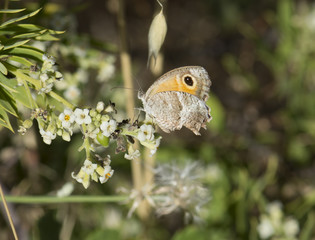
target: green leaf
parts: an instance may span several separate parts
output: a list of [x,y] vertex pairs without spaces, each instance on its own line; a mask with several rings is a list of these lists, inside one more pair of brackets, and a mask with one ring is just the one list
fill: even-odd
[[5,42],[5,45],[3,49],[4,51],[9,49],[18,47],[23,45],[30,41],[30,39],[19,41],[15,39],[13,40],[15,41],[9,41],[13,43],[9,43],[9,45],[8,46]]
[[15,35],[11,38],[15,39],[22,38],[22,39],[29,38],[34,38],[41,35],[41,33],[37,31],[37,32],[22,33],[22,34]]
[[16,24],[18,25],[10,26],[16,28],[21,31],[22,30],[26,31],[24,32],[35,31],[39,31],[45,29],[42,27],[37,25],[31,24]]
[[5,75],[7,75],[8,72],[6,67],[0,62],[0,72],[4,74]]
[[56,35],[64,33],[66,31],[57,31],[49,29],[47,29],[43,27],[31,24],[18,24],[14,25],[9,25],[2,28],[0,28],[0,36],[8,35],[13,37],[11,38],[33,38],[39,35],[43,34],[47,32],[52,35]]
[[16,92],[15,88],[17,84],[17,83],[16,79],[9,79],[5,77],[1,72],[0,74],[0,85],[6,89],[10,92],[13,93],[11,92]]
[[27,9],[25,8],[21,9],[2,9],[1,8],[0,13],[6,13],[4,14],[9,13],[18,13],[23,11]]
[[15,47],[17,48],[10,49],[4,53],[6,53],[12,55],[14,55],[22,57],[30,58],[40,62],[42,62],[42,60],[43,52],[40,50],[36,48],[35,48],[25,45],[26,46]]
[[66,31],[57,31],[44,28],[44,27],[32,24],[18,24],[16,25],[6,26],[6,27],[2,29],[4,29],[15,32],[23,32],[27,33],[28,32],[32,32],[44,30],[48,30],[50,34],[61,34],[65,32]]
[[7,21],[0,25],[0,29],[1,28],[10,24],[12,24],[26,19],[32,17],[38,13],[41,9],[41,8],[35,11],[20,17],[11,19]]
[[18,114],[16,104],[14,99],[11,94],[6,91],[5,89],[1,88],[0,89],[0,108],[1,108],[8,112],[16,117],[18,117]]
[[17,56],[9,56],[9,59],[12,61],[17,62],[24,65],[28,67],[32,67],[30,66],[35,65],[33,63],[29,61],[25,58]]
[[14,131],[10,123],[8,115],[6,111],[0,108],[0,126],[2,126],[9,129],[10,130],[14,133]]
[[30,89],[26,90],[25,86],[18,86],[15,90],[17,91],[11,94],[17,102],[19,102],[23,105],[28,108],[33,108],[33,106],[28,96],[29,96],[29,90]]
[[48,33],[44,33],[46,34],[43,34],[34,38],[37,40],[44,41],[58,41],[59,39],[55,37]]

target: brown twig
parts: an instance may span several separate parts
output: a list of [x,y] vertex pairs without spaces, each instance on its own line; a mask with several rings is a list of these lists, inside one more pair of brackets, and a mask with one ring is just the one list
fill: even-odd
[[13,233],[15,240],[18,240],[18,237],[13,223],[11,215],[6,202],[3,192],[1,184],[0,185],[0,193],[1,197],[4,207],[5,211],[9,221],[11,229]]

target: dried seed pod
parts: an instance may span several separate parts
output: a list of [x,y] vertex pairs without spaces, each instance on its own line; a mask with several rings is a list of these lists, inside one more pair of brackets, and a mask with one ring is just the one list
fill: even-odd
[[166,20],[163,11],[163,5],[158,1],[161,7],[161,11],[155,16],[152,22],[149,30],[148,39],[149,52],[147,65],[149,68],[151,58],[153,57],[154,59],[154,65],[159,51],[161,47],[164,42],[165,36],[166,36],[167,28]]

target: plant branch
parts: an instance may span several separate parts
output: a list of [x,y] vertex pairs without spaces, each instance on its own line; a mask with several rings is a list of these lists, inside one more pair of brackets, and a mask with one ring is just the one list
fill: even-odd
[[0,189],[1,201],[2,201],[7,215],[10,225],[11,228],[15,239],[18,240],[18,238],[13,222],[11,217],[10,212],[7,205],[6,200],[4,196],[1,184],[0,185]]

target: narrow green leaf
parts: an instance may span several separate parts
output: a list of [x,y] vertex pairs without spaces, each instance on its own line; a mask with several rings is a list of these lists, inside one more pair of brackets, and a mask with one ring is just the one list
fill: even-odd
[[26,39],[28,40],[16,41],[18,40],[11,41],[9,42],[13,42],[8,44],[7,46],[6,42],[3,50],[7,50],[9,49],[18,47],[23,45],[30,41],[30,39]]
[[0,28],[4,27],[4,26],[18,22],[34,16],[35,15],[41,10],[41,8],[37,10],[28,14],[24,15],[20,17],[11,19],[7,21],[0,25]]
[[42,59],[43,53],[41,50],[27,46],[22,46],[18,47],[15,48],[7,50],[6,52],[7,54],[14,55],[22,57],[30,58],[40,62],[42,62]]
[[49,29],[47,29],[50,34],[57,35],[65,33],[67,31],[57,31]]
[[[39,90],[41,86],[40,85],[40,81],[37,79],[35,79],[24,73],[23,72],[23,71],[19,69],[16,69],[11,72],[16,76],[19,81],[19,79],[21,80],[29,83],[34,85],[35,89],[38,90]],[[27,73],[29,72],[28,70]]]
[[16,101],[20,103],[26,107],[31,109],[32,107],[33,109],[33,104],[29,101],[33,100],[29,98],[30,94],[30,90],[25,87],[26,86],[18,86],[15,90],[17,91],[13,93],[12,94],[12,95]]
[[4,14],[9,13],[18,13],[23,11],[27,8],[22,8],[24,9],[0,9],[0,13],[6,13]]
[[34,66],[34,64],[25,58],[17,56],[9,56],[9,59],[12,61],[14,61],[22,64],[28,67],[31,67],[33,64]]
[[4,89],[2,88],[0,88],[0,108],[1,108],[8,112],[16,117],[18,116],[18,114],[16,104],[14,99],[10,93]]
[[0,62],[0,72],[4,74],[5,75],[7,75],[8,72],[6,67]]
[[45,41],[58,41],[59,39],[55,37],[48,33],[45,33],[45,34],[38,36],[35,38],[36,40]]
[[22,24],[19,24],[7,26],[1,29],[5,29],[10,31],[21,32],[32,32],[36,31],[47,30],[52,34],[61,34],[65,32],[66,31],[57,31],[49,29],[44,28],[44,27],[32,24],[26,24],[20,23]]
[[6,89],[10,92],[13,93],[11,92],[16,92],[15,86],[16,88],[17,83],[16,79],[9,79],[5,77],[1,72],[0,75],[0,85]]
[[10,130],[14,133],[14,131],[10,123],[8,115],[6,111],[1,108],[0,109],[0,126],[2,126],[9,129]]
[[[49,29],[47,29],[43,27],[31,24],[11,24],[13,25],[8,25],[4,27],[0,28],[0,36],[8,35],[14,37],[12,38],[17,38],[28,37],[27,34],[34,34],[39,32],[42,33],[49,31],[48,32],[53,35],[63,34],[66,31],[57,31]],[[25,34],[24,36],[22,35]]]
[[31,24],[18,24],[14,26],[16,28],[25,30],[26,32],[31,31],[39,31],[45,29],[42,27],[37,25]]
[[32,32],[26,33],[15,35],[12,37],[13,39],[24,38],[24,39],[27,38],[34,38],[41,35],[41,33],[37,31],[38,32]]

